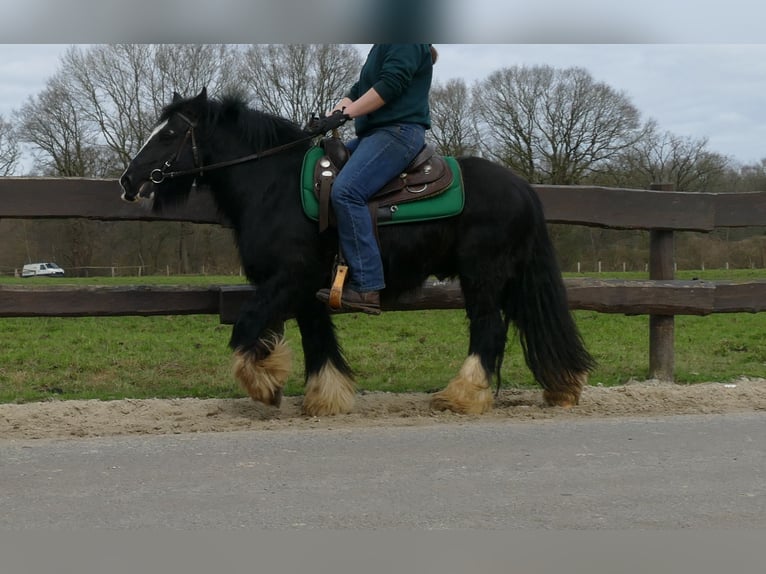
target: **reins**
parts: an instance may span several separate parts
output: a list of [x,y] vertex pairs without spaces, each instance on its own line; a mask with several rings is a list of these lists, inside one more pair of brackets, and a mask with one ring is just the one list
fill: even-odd
[[[202,175],[206,171],[211,171],[259,159],[273,155],[313,139],[317,136],[311,135],[255,153],[242,157],[206,165],[197,165],[199,160],[194,129],[197,124],[182,114],[177,114],[189,124],[189,128],[173,160],[167,160],[161,169],[156,169],[151,172],[150,180],[157,185],[165,180],[187,175]],[[172,165],[173,161],[177,160],[190,134],[191,138],[195,167],[190,169],[169,172],[163,171]]]

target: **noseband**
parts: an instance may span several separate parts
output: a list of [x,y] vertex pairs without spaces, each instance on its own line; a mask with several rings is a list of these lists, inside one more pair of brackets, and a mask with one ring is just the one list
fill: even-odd
[[[189,125],[174,157],[164,162],[163,167],[152,170],[149,177],[150,181],[155,184],[159,184],[168,179],[172,179],[176,177],[189,175],[202,176],[205,171],[210,171],[270,156],[315,138],[314,134],[256,153],[239,158],[201,166],[199,159],[199,153],[195,135],[195,128],[198,124],[180,112],[175,113]],[[191,140],[194,167],[190,169],[177,171],[166,171],[179,159],[188,140]]]

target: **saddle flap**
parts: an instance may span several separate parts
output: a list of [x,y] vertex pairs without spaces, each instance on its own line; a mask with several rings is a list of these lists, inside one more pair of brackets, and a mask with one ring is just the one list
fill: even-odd
[[325,153],[336,169],[339,170],[344,166],[350,156],[349,152],[342,140],[335,137],[325,137],[320,142],[320,146],[325,152]]
[[370,203],[376,203],[381,207],[423,199],[441,193],[452,183],[453,174],[443,157],[435,154],[424,162],[416,166],[414,171],[408,171],[393,179],[371,198]]

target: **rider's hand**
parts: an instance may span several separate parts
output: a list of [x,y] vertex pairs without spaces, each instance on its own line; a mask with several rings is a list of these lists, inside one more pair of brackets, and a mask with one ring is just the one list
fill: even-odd
[[307,131],[315,135],[322,135],[330,131],[338,128],[351,118],[340,110],[335,110],[332,114],[321,118],[317,117],[312,117],[307,126]]

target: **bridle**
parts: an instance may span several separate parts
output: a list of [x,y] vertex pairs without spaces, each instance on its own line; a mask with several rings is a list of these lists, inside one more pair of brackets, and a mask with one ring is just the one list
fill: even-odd
[[[199,153],[195,135],[196,122],[179,112],[175,114],[187,123],[188,128],[174,156],[164,162],[162,168],[158,168],[151,171],[149,178],[152,183],[159,184],[168,179],[189,175],[202,176],[205,171],[210,171],[270,156],[313,139],[317,135],[311,134],[297,140],[242,157],[206,165],[200,164]],[[189,169],[176,171],[168,171],[180,157],[189,139],[191,143],[194,167]]]
[[[163,167],[152,170],[149,177],[150,181],[156,184],[162,183],[166,178],[170,178],[185,174],[185,172],[166,172],[180,157],[185,147],[187,141],[191,139],[192,150],[195,169],[190,171],[196,171],[199,164],[199,157],[194,128],[198,124],[180,112],[176,114],[188,124],[188,128],[174,156],[164,162]],[[198,174],[202,175],[202,170],[200,169]]]

